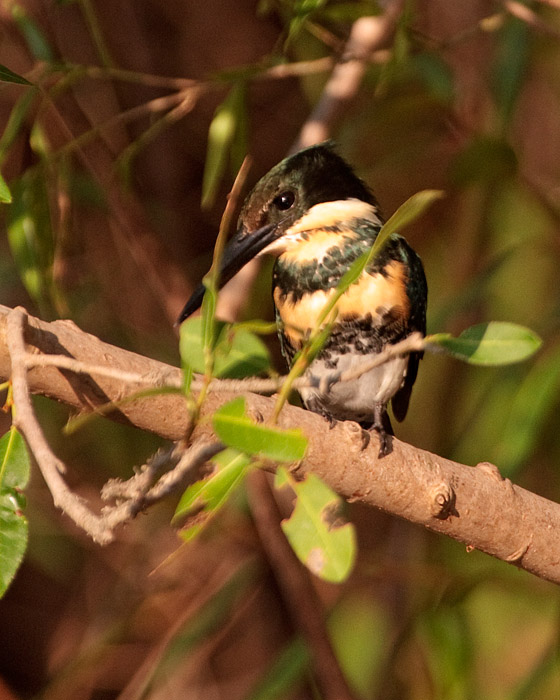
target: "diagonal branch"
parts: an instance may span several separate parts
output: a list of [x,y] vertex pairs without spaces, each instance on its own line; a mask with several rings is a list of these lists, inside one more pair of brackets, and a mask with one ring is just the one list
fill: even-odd
[[364,16],[354,22],[341,59],[335,66],[327,82],[320,99],[303,126],[296,142],[292,145],[291,152],[295,152],[301,148],[329,139],[333,131],[358,94],[366,71],[369,66],[371,56],[374,52],[387,47],[394,33],[396,25],[405,5],[404,0],[392,0],[388,4],[384,13],[379,16]]
[[[351,422],[339,423],[332,431],[320,416],[293,406],[285,406],[280,416],[280,425],[287,428],[300,427],[310,440],[306,459],[292,469],[300,475],[312,470],[344,498],[378,508],[463,542],[471,549],[478,549],[551,581],[560,583],[560,505],[528,491],[501,477],[496,466],[483,462],[474,468],[451,461],[394,439],[392,453],[378,461],[376,439],[365,449],[361,451],[358,426]],[[104,343],[67,322],[45,323],[29,316],[25,334],[26,345],[46,354],[62,354],[76,359],[137,373],[150,378],[154,386],[179,381],[181,370]],[[29,392],[45,395],[83,411],[89,410],[137,391],[142,386],[119,379],[76,375],[51,367],[36,367],[27,373]],[[180,439],[188,426],[188,416],[182,396],[167,393],[127,403],[109,416],[173,440]],[[11,310],[0,305],[0,381],[9,378],[12,371],[8,345],[14,342],[8,331],[7,318]],[[273,411],[274,399],[248,393],[247,406],[252,413],[267,419]],[[214,392],[209,394],[202,410],[202,417],[210,417],[219,406],[235,397],[232,393]],[[203,420],[194,432],[194,445],[215,441],[210,422]],[[23,369],[16,361],[13,376],[15,394]],[[61,478],[53,461],[54,478]]]

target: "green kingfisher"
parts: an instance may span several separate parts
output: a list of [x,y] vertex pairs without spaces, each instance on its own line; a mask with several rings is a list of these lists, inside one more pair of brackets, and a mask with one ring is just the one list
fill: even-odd
[[[348,163],[334,151],[330,143],[323,143],[300,151],[284,159],[263,177],[246,198],[240,214],[237,232],[225,249],[221,265],[220,285],[224,284],[255,256],[268,253],[275,256],[272,291],[282,353],[289,365],[318,323],[319,315],[349,266],[373,245],[383,222],[377,201],[365,183],[358,178]],[[352,380],[330,383],[333,374],[355,369],[368,357],[377,354],[388,344],[394,344],[414,332],[426,333],[427,284],[421,260],[403,237],[394,233],[358,281],[349,287],[337,303],[337,316],[328,340],[306,371],[307,387],[299,391],[306,408],[322,415],[333,424],[339,420],[351,420],[379,434],[379,457],[391,451],[392,428],[387,413],[387,404],[391,400],[393,415],[401,422],[405,417],[421,353],[395,357]],[[182,322],[200,306],[204,292],[202,285],[192,294],[177,321]]]

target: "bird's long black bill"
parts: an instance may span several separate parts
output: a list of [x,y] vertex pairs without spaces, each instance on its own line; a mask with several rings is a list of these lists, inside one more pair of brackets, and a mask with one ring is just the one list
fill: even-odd
[[[220,275],[220,289],[230,280],[252,259],[276,239],[278,224],[270,224],[248,234],[245,229],[240,229],[232,239],[225,249],[222,257]],[[178,318],[176,325],[180,324],[200,307],[205,291],[204,285],[200,284],[195,290],[185,305]]]

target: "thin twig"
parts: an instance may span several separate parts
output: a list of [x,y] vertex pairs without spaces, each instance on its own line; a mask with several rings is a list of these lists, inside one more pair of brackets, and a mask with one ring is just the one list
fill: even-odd
[[[77,373],[110,378],[133,384],[140,384],[145,386],[177,389],[181,388],[181,380],[167,380],[162,385],[160,376],[145,375],[116,368],[88,363],[61,355],[41,355],[25,352],[24,361],[27,368],[42,366],[52,366]],[[368,357],[359,365],[344,372],[333,372],[324,378],[325,391],[335,383],[352,381],[397,356],[413,352],[420,352],[431,349],[420,333],[414,333],[397,343],[387,346],[380,352],[372,357]],[[213,392],[239,392],[246,391],[263,394],[275,393],[281,389],[287,379],[288,374],[275,378],[265,378],[251,377],[243,379],[212,379],[207,390]],[[313,381],[306,377],[301,377],[294,381],[293,387],[297,390],[313,386]],[[198,376],[193,380],[192,388],[198,390],[202,385],[202,379]]]
[[128,383],[135,383],[149,386],[153,386],[153,381],[150,377],[108,366],[96,365],[69,357],[61,355],[40,355],[24,351],[23,360],[27,368],[53,366],[59,369],[65,369],[77,374],[96,375],[118,380]]
[[[505,0],[504,6],[511,15],[522,21],[534,29],[544,34],[555,37],[556,39],[560,38],[560,32],[544,20],[535,12],[531,8],[524,4],[515,0]],[[559,5],[554,6],[558,8]]]
[[560,0],[536,0],[542,4],[544,4],[554,8],[560,10]]
[[108,543],[112,538],[102,523],[102,519],[92,513],[84,504],[80,498],[71,492],[61,475],[65,470],[64,464],[52,453],[34,413],[27,383],[27,371],[24,357],[25,353],[24,331],[27,315],[22,309],[16,308],[7,317],[7,341],[12,363],[12,376],[13,398],[15,408],[14,423],[22,433],[37,463],[53,497],[54,503],[66,513],[99,543]]
[[191,107],[192,101],[197,98],[196,88],[188,88],[166,96],[156,98],[119,113],[98,124],[93,128],[75,137],[56,151],[55,155],[59,157],[67,154],[86,145],[100,134],[119,125],[127,123],[147,116],[152,117],[156,114],[169,110],[187,101]]
[[155,485],[145,496],[145,504],[150,505],[160,500],[177,491],[187,476],[201,467],[213,457],[224,449],[224,445],[219,442],[213,442],[209,443],[197,443],[188,449],[181,458],[175,468],[162,476]]
[[[130,521],[145,508],[158,502],[178,490],[183,484],[188,475],[198,470],[208,461],[223,449],[223,444],[216,442],[202,442],[194,445],[184,452],[177,462],[177,453],[181,448],[176,446],[168,453],[164,453],[161,459],[153,463],[148,463],[139,473],[126,482],[121,482],[121,489],[115,480],[111,480],[102,490],[102,497],[106,500],[111,497],[118,497],[119,493],[129,494],[126,500],[115,506],[103,508],[103,520],[111,532],[118,526]],[[156,471],[170,465],[165,463],[165,456],[170,456],[172,467],[150,488],[151,481]]]
[[201,92],[197,87],[188,91],[185,97],[179,104],[157,119],[121,152],[117,160],[117,164],[121,164],[131,160],[135,154],[142,150],[162,132],[175,123],[179,121],[193,110],[199,97]]
[[133,476],[124,481],[118,478],[109,479],[103,486],[100,494],[103,501],[117,501],[125,499],[133,499],[137,497],[139,493],[145,494],[152,485],[157,474],[161,471],[166,468],[174,467],[180,459],[180,455],[177,443],[165,450],[159,450],[143,465],[139,468]]
[[[113,540],[115,528],[134,518],[143,508],[164,498],[181,486],[188,474],[197,470],[212,457],[224,448],[219,442],[200,442],[185,451],[177,445],[170,450],[157,454],[127,482],[109,481],[102,490],[102,499],[126,499],[116,505],[104,507],[100,516],[93,513],[81,498],[71,491],[62,477],[66,470],[64,463],[55,456],[46,440],[34,413],[27,378],[28,366],[51,363],[32,362],[46,356],[36,356],[26,351],[24,336],[28,316],[22,308],[15,308],[6,318],[7,344],[10,354],[12,370],[12,392],[14,408],[14,425],[22,432],[52,495],[54,504],[65,512],[72,520],[98,543],[107,544]],[[54,357],[69,369],[83,371],[87,363],[66,362],[73,358]],[[170,469],[154,484],[157,473],[165,468]],[[117,378],[124,381],[123,373],[117,373]],[[135,381],[139,378],[134,374]]]

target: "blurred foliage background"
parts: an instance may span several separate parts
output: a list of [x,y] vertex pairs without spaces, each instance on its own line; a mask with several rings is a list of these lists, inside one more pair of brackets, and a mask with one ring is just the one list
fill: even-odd
[[[173,319],[209,264],[226,192],[245,152],[253,155],[253,182],[287,153],[330,76],[323,58],[337,56],[356,18],[383,11],[384,2],[321,0],[209,0],[205,2],[1,0],[0,63],[31,81],[35,87],[3,82],[0,91],[0,168],[14,199],[1,207],[0,302],[23,305],[43,318],[67,317],[103,339],[169,362],[179,362]],[[483,320],[525,323],[544,337],[543,350],[527,364],[499,369],[478,369],[432,355],[423,360],[408,419],[397,431],[401,439],[464,463],[495,461],[506,476],[552,500],[559,500],[560,265],[560,2],[413,0],[405,4],[391,46],[373,55],[361,91],[332,136],[373,189],[387,215],[418,189],[442,188],[448,195],[406,233],[424,262],[429,283],[429,331],[454,331]],[[174,504],[159,506],[122,531],[118,542],[102,550],[90,542],[55,510],[37,473],[27,494],[31,534],[29,555],[0,607],[0,698],[314,698],[307,651],[294,632],[259,543],[242,493],[199,542],[183,548],[168,523]],[[379,513],[352,506],[361,551],[356,571],[343,587],[317,582],[339,658],[359,697],[377,699],[557,699],[560,695],[557,588],[455,543]],[[70,484],[90,499],[108,476],[127,474],[159,444],[154,438],[101,420],[68,439],[60,435],[68,412],[45,400],[36,400],[41,419],[55,450],[71,465]],[[249,295],[246,316],[271,318],[270,279],[264,270]]]

